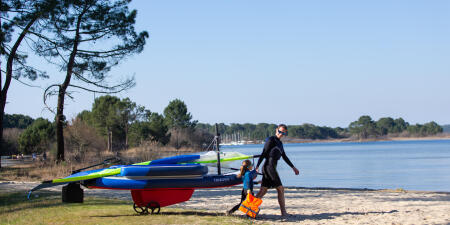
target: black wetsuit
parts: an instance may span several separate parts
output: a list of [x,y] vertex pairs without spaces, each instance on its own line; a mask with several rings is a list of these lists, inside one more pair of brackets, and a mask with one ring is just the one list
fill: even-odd
[[274,136],[272,136],[267,139],[262,153],[258,161],[257,166],[258,168],[264,158],[265,162],[262,169],[263,175],[262,182],[261,186],[268,188],[275,188],[282,185],[282,184],[276,169],[278,160],[282,157],[285,162],[291,167],[293,168],[294,166],[285,153],[281,140]]

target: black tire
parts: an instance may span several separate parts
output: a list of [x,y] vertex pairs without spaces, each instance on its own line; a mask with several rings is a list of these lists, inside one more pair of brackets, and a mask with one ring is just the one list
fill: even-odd
[[148,209],[147,207],[141,207],[136,205],[136,203],[134,203],[133,206],[134,211],[139,214],[141,215],[145,215],[149,214]]
[[149,202],[147,205],[147,207],[150,211],[151,209],[151,212],[149,211],[150,214],[159,214],[160,212],[160,206],[158,202],[152,201],[153,202]]

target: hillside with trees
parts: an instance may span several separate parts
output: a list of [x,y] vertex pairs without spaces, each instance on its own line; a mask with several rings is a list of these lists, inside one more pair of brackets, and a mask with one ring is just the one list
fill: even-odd
[[375,138],[381,136],[392,135],[408,137],[422,137],[426,136],[435,135],[443,132],[443,128],[433,121],[423,124],[418,124],[412,125],[400,118],[395,119],[388,117],[381,118],[377,121],[373,121],[370,116],[362,116],[356,121],[352,122],[349,126],[349,130],[351,134],[356,136],[361,139],[371,138]]
[[[369,115],[364,115],[357,120],[350,123],[347,128],[343,128],[339,127],[333,128],[325,126],[318,126],[306,123],[301,125],[288,125],[289,135],[288,137],[292,139],[315,140],[341,139],[345,138],[355,140],[375,139],[385,137],[420,137],[436,135],[443,132],[443,128],[433,121],[423,124],[417,124],[411,125],[402,118],[394,119],[390,117],[384,117],[375,122]],[[239,140],[243,140],[247,142],[259,143],[269,136],[273,135],[277,125],[264,123],[252,124],[248,123],[242,124],[233,123],[229,125],[221,123],[218,128],[223,135],[222,138],[225,142],[235,142]],[[214,130],[213,125],[203,123],[199,123],[196,127],[207,130],[213,134]]]
[[443,128],[443,132],[446,133],[450,133],[450,125],[443,125],[442,128]]
[[[229,126],[223,123],[219,123],[219,131],[222,135],[222,139],[226,142],[245,139],[249,141],[260,142],[270,136],[274,134],[277,124],[260,123],[256,124],[246,123],[245,124],[231,123]],[[319,139],[333,139],[347,137],[346,129],[338,127],[336,128],[332,128],[324,126],[323,127],[304,123],[306,124],[300,125],[288,125],[289,133],[289,137],[293,137],[303,139],[310,139],[314,140]],[[211,133],[215,132],[214,131],[214,126],[209,124],[199,123],[196,127],[207,130]]]

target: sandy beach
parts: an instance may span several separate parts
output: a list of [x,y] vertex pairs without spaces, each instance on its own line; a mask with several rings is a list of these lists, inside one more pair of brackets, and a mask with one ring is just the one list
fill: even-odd
[[[281,221],[276,191],[272,189],[263,199],[260,215],[254,222],[258,224],[450,224],[450,193],[442,192],[426,192],[410,191],[402,192],[377,190],[337,189],[318,189],[296,188],[286,188],[286,202],[287,210],[292,216]],[[238,187],[196,190],[190,201],[169,207],[181,208],[189,210],[199,210],[222,215],[239,201],[241,188]],[[85,189],[85,196],[93,196],[129,200],[131,205],[131,197],[128,191],[96,190]],[[0,191],[26,191],[38,184],[34,182],[0,182]],[[48,189],[54,191],[61,191],[61,186]],[[236,212],[236,216],[242,216],[241,212]],[[39,195],[39,191],[34,194]]]

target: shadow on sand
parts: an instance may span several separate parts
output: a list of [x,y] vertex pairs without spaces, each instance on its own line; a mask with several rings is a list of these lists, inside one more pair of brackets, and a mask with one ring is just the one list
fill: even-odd
[[[258,221],[271,221],[294,222],[298,222],[306,220],[326,220],[333,219],[340,216],[349,215],[357,215],[378,214],[382,214],[395,213],[399,211],[395,210],[392,210],[390,211],[381,211],[359,212],[350,212],[328,213],[324,213],[309,215],[292,214],[286,218],[282,218],[280,215],[268,214],[259,215],[256,219]],[[198,211],[194,211],[190,211],[172,212],[163,212],[155,215],[170,215],[193,216],[225,216],[225,213],[208,212]],[[142,215],[134,213],[133,214],[111,215],[100,215],[92,216],[90,217],[105,218],[125,217],[134,216],[153,216],[150,214],[146,215]],[[236,217],[246,218],[244,215],[232,215]]]
[[322,220],[333,219],[340,216],[349,215],[359,215],[376,214],[380,214],[395,213],[399,211],[395,210],[392,210],[390,211],[382,211],[374,212],[376,211],[368,212],[350,212],[328,213],[324,213],[309,215],[292,214],[288,217],[284,218],[279,215],[269,214],[265,214],[258,216],[257,220],[277,221],[292,222],[297,222],[305,220]]
[[[192,216],[225,216],[225,214],[223,213],[206,212],[196,211],[183,211],[179,212],[162,212],[159,214],[153,214],[156,215],[173,215]],[[140,215],[142,214],[133,213],[133,214],[113,215],[102,215],[90,216],[93,217],[101,217],[99,218],[108,217],[113,217],[132,216],[152,216],[152,214]]]

